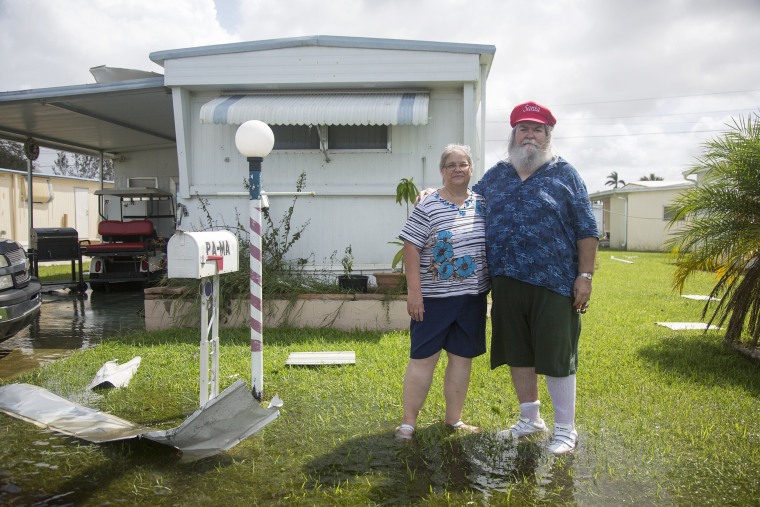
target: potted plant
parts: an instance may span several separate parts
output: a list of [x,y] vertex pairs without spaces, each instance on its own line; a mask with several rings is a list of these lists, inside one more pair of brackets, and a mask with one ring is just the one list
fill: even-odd
[[[377,282],[378,290],[383,291],[397,291],[404,290],[406,281],[404,273],[403,242],[396,240],[387,243],[400,246],[400,248],[393,257],[391,265],[393,272],[379,272],[373,273]],[[396,190],[396,203],[401,206],[403,202],[406,206],[406,215],[408,219],[410,205],[416,198],[419,192],[412,178],[402,178],[397,185]]]
[[344,274],[338,276],[338,281],[340,288],[360,292],[367,292],[368,282],[368,275],[353,275],[353,268],[354,258],[352,254],[352,248],[350,244],[345,250],[345,254],[341,260]]

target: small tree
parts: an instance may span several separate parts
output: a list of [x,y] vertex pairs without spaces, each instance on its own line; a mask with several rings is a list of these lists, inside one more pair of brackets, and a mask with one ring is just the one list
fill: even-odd
[[[27,158],[24,152],[23,144],[17,142],[2,140],[0,140],[0,168],[18,170],[23,171],[27,171]],[[33,163],[33,171],[36,169]]]
[[406,205],[406,210],[407,218],[409,215],[409,205],[414,202],[419,192],[419,191],[413,181],[413,178],[408,179],[402,178],[399,182],[396,189],[396,203],[400,205],[403,201]]
[[345,255],[341,260],[341,264],[343,268],[345,278],[352,278],[353,267],[354,261],[354,257],[352,253],[352,249],[351,245],[348,245],[345,250]]
[[[73,163],[71,162],[67,153],[60,150],[53,165],[53,173],[60,175],[64,175],[92,179],[98,179],[100,176],[100,158],[77,154],[73,154]],[[105,158],[103,166],[103,176],[104,180],[114,180],[113,161]]]
[[[405,202],[406,208],[407,219],[409,216],[409,207],[415,200],[419,193],[418,189],[414,183],[412,178],[402,178],[399,182],[396,189],[396,203],[400,205]],[[404,251],[403,242],[397,241],[393,241],[388,244],[400,245],[400,248],[394,256],[392,263],[392,269],[396,269],[400,264],[400,271],[404,273]]]
[[662,181],[665,179],[662,177],[657,176],[653,173],[649,173],[651,174],[648,176],[642,176],[639,181]]
[[[674,236],[667,244],[676,256],[676,267],[673,284],[675,290],[682,291],[687,278],[696,271],[708,270],[716,273],[718,280],[709,296],[715,297],[722,296],[709,322],[717,321],[719,326],[728,320],[725,337],[726,342],[739,342],[745,328],[749,333],[753,347],[757,347],[760,334],[760,116],[754,115],[736,120],[728,132],[704,145],[704,153],[695,165],[695,169],[707,170],[697,186],[676,199],[673,208],[675,213],[670,222],[671,226],[687,219],[687,224],[675,232]],[[703,308],[703,319],[708,313],[709,303]]]
[[73,168],[72,168],[67,155],[66,152],[59,151],[56,155],[57,155],[53,165],[53,170],[55,174],[65,175],[69,175],[73,173]]

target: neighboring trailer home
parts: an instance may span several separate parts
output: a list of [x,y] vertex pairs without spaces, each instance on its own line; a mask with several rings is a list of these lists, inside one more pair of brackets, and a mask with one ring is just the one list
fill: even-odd
[[[115,187],[154,187],[175,192],[180,210],[186,214],[180,226],[189,230],[220,226],[248,228],[248,162],[237,150],[233,139],[239,124],[254,118],[270,124],[276,136],[275,148],[262,165],[262,183],[276,224],[291,205],[299,174],[306,174],[305,193],[296,203],[292,229],[309,222],[303,235],[287,256],[291,259],[307,259],[316,266],[339,268],[339,259],[350,244],[355,258],[354,271],[388,270],[398,246],[387,244],[398,236],[406,218],[407,209],[395,203],[395,188],[401,178],[413,178],[419,188],[440,186],[439,157],[444,145],[463,142],[472,148],[475,165],[473,183],[484,173],[486,82],[495,53],[495,46],[454,43],[324,36],[311,36],[152,52],[149,58],[166,69],[163,77],[137,72],[110,73],[93,85],[0,93],[0,137],[22,141],[32,136],[40,145],[114,159]],[[103,67],[93,70],[93,75],[103,76]]]
[[[39,173],[33,173],[32,196],[33,224],[35,228],[57,228],[66,227],[76,229],[80,240],[97,240],[98,208],[98,200],[94,193],[100,186],[100,181],[73,177]],[[12,239],[28,248],[29,233],[28,229],[29,211],[29,204],[26,172],[6,169],[0,169],[0,224],[0,237]],[[104,187],[113,187],[112,182],[104,182]]]
[[667,227],[672,216],[670,208],[674,200],[680,195],[694,186],[694,181],[640,181],[627,184],[621,188],[599,192],[590,195],[591,201],[603,203],[603,223],[598,226],[603,239],[609,239],[609,248],[633,251],[663,251],[665,242],[676,229]]

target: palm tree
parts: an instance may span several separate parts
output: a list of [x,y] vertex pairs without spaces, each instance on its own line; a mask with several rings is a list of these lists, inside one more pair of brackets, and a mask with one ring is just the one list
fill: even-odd
[[648,176],[642,176],[639,181],[662,181],[665,179],[662,177],[657,176],[653,173],[649,173],[651,174]]
[[[668,244],[676,256],[676,269],[673,280],[674,289],[681,292],[689,275],[699,270],[714,271],[719,278],[710,295],[714,297],[722,296],[714,310],[709,322],[717,321],[721,326],[727,321],[725,340],[730,343],[739,342],[746,327],[753,347],[757,347],[760,334],[760,115],[755,113],[745,118],[739,118],[727,133],[704,144],[704,152],[693,168],[708,171],[696,187],[677,198],[674,204],[675,215],[670,222],[670,226],[689,218],[686,226],[677,231]],[[703,319],[708,313],[709,301],[703,309]]]
[[614,189],[616,189],[620,186],[624,186],[626,183],[623,179],[619,179],[617,171],[613,171],[608,175],[608,179],[605,185],[609,186],[613,186]]

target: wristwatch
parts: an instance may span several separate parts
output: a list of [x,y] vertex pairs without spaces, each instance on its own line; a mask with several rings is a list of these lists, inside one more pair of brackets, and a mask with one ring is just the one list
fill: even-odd
[[590,281],[592,280],[593,274],[588,272],[581,272],[577,274],[579,277],[583,277]]

